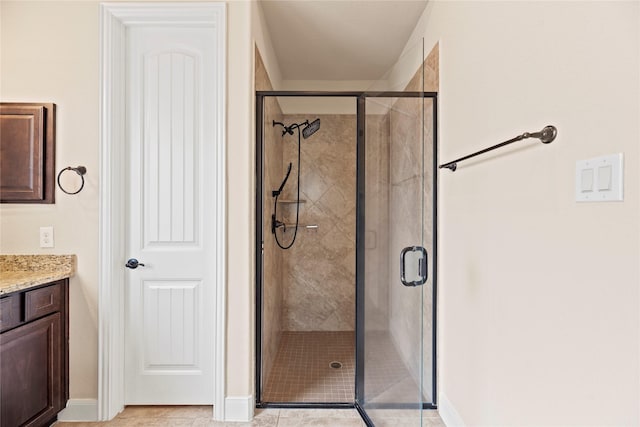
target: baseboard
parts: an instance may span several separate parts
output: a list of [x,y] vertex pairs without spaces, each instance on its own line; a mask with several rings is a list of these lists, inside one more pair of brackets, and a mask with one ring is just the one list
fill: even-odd
[[447,427],[462,427],[466,426],[462,418],[453,405],[449,400],[444,393],[440,393],[438,400],[438,411],[440,416]]
[[70,399],[67,404],[66,408],[58,414],[58,421],[76,421],[89,422],[98,420],[98,404],[97,399]]
[[253,396],[232,397],[225,397],[225,406],[224,421],[229,421],[248,422],[252,420],[254,412],[254,405]]

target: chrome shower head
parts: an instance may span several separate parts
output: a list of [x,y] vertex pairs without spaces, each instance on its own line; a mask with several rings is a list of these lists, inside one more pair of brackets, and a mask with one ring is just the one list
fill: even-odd
[[320,118],[318,118],[312,122],[305,127],[302,131],[302,134],[305,139],[309,138],[312,135],[320,128]]

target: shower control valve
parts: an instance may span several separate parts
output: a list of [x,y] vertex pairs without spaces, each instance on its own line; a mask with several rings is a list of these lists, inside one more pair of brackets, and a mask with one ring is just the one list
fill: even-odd
[[272,219],[271,228],[272,234],[275,234],[276,230],[277,229],[281,227],[286,227],[284,222],[282,222],[276,219],[275,215],[272,215]]

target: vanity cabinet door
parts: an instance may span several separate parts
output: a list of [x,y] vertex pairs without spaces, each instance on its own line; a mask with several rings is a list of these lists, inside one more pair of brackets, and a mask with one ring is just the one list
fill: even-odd
[[54,185],[55,175],[55,105],[51,103],[0,103],[0,203],[38,203],[49,204],[54,203],[55,189]]
[[4,333],[0,337],[0,374],[1,426],[40,426],[47,425],[56,418],[57,414],[63,407],[64,386],[61,375],[63,371],[61,313],[55,313]]

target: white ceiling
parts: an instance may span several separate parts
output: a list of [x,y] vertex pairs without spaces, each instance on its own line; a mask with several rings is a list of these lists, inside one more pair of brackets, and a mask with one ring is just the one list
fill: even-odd
[[290,80],[375,80],[382,77],[397,60],[426,5],[428,0],[285,0],[260,0],[283,79]]

